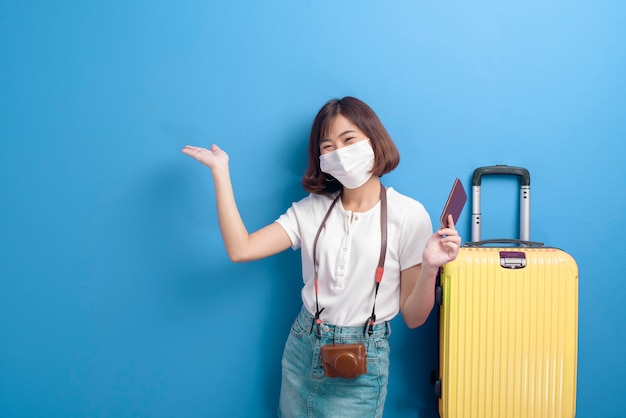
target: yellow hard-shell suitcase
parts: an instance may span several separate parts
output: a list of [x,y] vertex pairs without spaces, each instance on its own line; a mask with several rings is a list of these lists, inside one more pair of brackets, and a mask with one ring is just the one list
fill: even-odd
[[[491,166],[476,169],[473,176],[472,201],[472,240],[461,248],[457,259],[442,268],[436,296],[440,304],[440,345],[439,378],[435,384],[439,397],[439,415],[444,418],[575,418],[578,326],[578,269],[575,260],[566,252],[529,241],[530,175],[523,167]],[[481,213],[480,208],[481,177],[488,174],[517,175],[520,179],[520,240],[480,240]]]

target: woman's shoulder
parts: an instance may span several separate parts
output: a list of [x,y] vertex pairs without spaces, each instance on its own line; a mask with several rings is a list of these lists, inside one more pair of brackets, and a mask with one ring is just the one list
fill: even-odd
[[401,207],[418,208],[424,209],[423,204],[417,200],[409,196],[399,192],[392,187],[387,187],[387,197],[389,201],[394,203]]
[[432,224],[430,215],[422,203],[415,199],[399,192],[392,188],[388,188],[387,196],[389,203],[389,213],[391,218],[402,224],[402,228],[403,234],[419,236],[423,238],[429,236],[432,231]]

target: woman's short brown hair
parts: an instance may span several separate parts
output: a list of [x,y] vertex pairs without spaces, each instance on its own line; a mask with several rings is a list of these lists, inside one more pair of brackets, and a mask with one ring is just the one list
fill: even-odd
[[398,150],[375,112],[364,102],[353,97],[345,97],[341,99],[333,99],[327,102],[319,111],[313,123],[310,134],[308,154],[309,164],[302,181],[304,188],[307,192],[318,194],[329,194],[342,189],[341,183],[331,176],[322,172],[320,168],[320,139],[328,134],[331,124],[337,115],[342,115],[362,131],[370,140],[375,156],[374,165],[372,171],[373,175],[380,177],[396,168],[400,158]]

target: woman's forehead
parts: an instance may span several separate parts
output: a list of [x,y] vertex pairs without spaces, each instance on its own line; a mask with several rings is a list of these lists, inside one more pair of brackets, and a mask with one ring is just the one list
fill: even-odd
[[337,114],[331,118],[330,117],[322,127],[322,130],[320,140],[327,139],[331,139],[338,138],[344,135],[351,133],[360,133],[361,131],[350,119],[345,116],[341,114]]

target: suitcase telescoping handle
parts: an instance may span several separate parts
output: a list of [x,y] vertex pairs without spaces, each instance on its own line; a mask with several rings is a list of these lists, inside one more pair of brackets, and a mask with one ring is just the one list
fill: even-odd
[[[539,245],[543,244],[530,241],[530,175],[528,170],[524,168],[505,165],[490,166],[480,167],[474,170],[472,181],[472,213],[471,242],[466,245],[474,246],[491,243],[515,243],[528,246]],[[482,221],[481,208],[481,185],[482,177],[486,175],[510,175],[519,177],[520,185],[520,215],[519,240],[505,239],[487,240],[481,241],[481,226]]]

